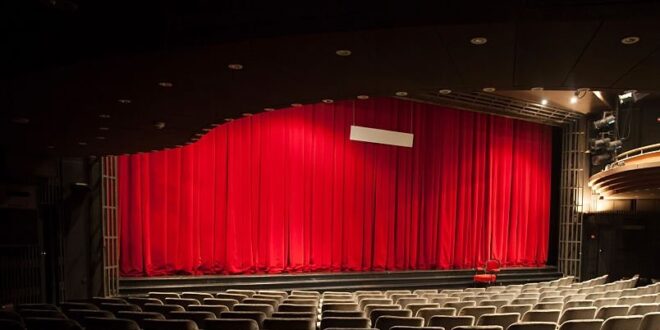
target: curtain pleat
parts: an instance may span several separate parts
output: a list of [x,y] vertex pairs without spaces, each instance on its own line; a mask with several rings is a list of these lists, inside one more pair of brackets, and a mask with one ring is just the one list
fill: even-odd
[[[491,258],[499,259],[507,266],[539,266],[545,264],[548,250],[551,164],[551,127],[502,117],[386,98],[375,99],[309,105],[246,117],[214,128],[195,143],[181,148],[119,157],[119,179],[121,270],[122,276],[150,276],[172,274],[222,274],[472,268]],[[350,141],[349,132],[352,124],[414,133],[414,148],[406,148]]]

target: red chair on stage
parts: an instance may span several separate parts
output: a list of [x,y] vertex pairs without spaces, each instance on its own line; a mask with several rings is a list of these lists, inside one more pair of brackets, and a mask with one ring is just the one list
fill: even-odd
[[477,267],[477,274],[475,274],[473,279],[475,283],[480,284],[491,284],[496,282],[497,275],[500,271],[501,264],[499,260],[493,259],[486,261],[483,267]]

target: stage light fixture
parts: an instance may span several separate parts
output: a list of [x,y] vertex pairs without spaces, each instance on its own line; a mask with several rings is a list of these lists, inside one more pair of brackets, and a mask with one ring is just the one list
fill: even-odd
[[593,125],[594,129],[599,130],[607,128],[616,122],[616,117],[612,115],[607,115],[602,118],[602,119],[595,121],[594,121]]
[[591,146],[592,150],[598,150],[607,149],[611,140],[610,138],[602,138],[600,139],[595,139],[591,140]]
[[602,165],[612,159],[612,155],[608,153],[604,153],[604,154],[595,155],[591,157],[592,164],[597,166]]
[[244,113],[241,115],[244,117],[250,117],[254,114],[250,113],[246,113],[248,112]]
[[77,143],[79,144],[77,145],[82,146],[87,146],[87,142],[81,141]]
[[621,149],[623,145],[623,141],[621,140],[613,140],[615,141],[611,141],[608,143],[607,150],[611,151],[615,151]]
[[160,121],[158,121],[153,123],[154,128],[155,128],[159,130],[161,130],[165,128],[166,124],[167,123]]
[[225,118],[224,121],[226,122],[230,122],[234,120],[233,118]]
[[453,91],[449,89],[441,89],[437,92],[442,95],[447,95],[451,93]]

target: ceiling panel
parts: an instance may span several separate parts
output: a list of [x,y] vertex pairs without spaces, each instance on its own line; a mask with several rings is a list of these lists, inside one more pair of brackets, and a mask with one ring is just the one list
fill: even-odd
[[[610,21],[604,22],[563,84],[567,87],[573,87],[577,88],[586,87],[594,89],[612,87],[618,80],[660,46],[660,20],[637,20],[635,21]],[[621,43],[621,39],[628,36],[639,36],[641,41],[632,45],[625,45]]]

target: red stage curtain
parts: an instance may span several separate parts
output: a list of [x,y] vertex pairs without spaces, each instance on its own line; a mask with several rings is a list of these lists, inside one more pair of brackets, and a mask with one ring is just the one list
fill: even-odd
[[[505,266],[536,266],[545,265],[548,245],[551,164],[551,127],[497,116],[384,98],[310,105],[256,115],[218,126],[195,143],[182,148],[119,157],[121,272],[124,276],[179,274],[237,274],[259,272],[361,271],[384,270],[470,268],[490,258],[500,259]],[[353,122],[365,126],[414,132],[414,149],[349,141],[349,127]]]

